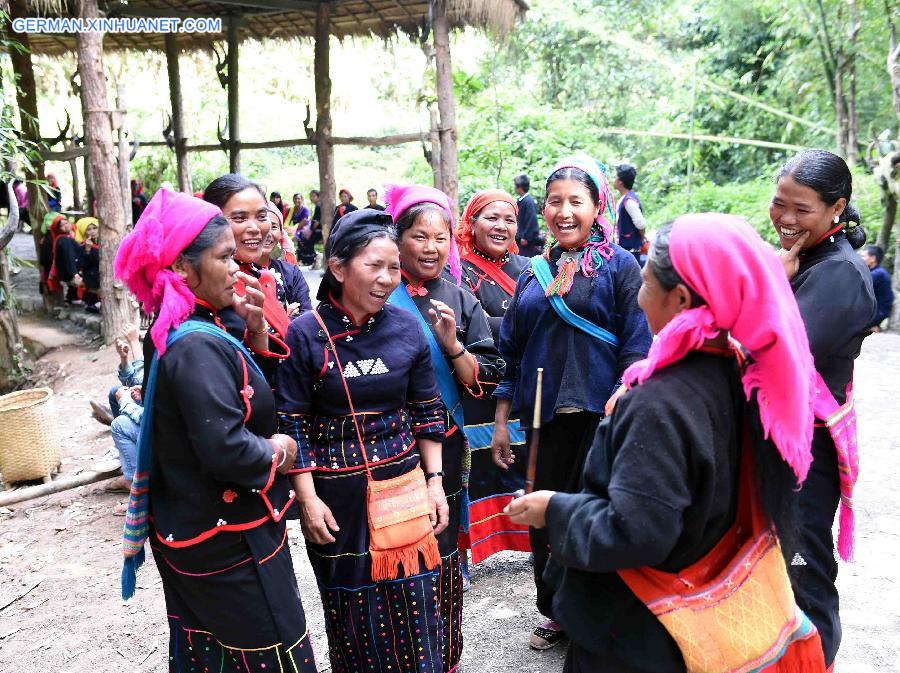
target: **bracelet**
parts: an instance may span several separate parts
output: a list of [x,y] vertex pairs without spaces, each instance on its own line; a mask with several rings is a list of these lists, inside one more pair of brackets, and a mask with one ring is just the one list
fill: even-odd
[[455,360],[463,356],[467,351],[465,347],[466,346],[463,346],[460,352],[454,355],[450,355],[448,354],[447,356],[449,360]]
[[276,467],[276,470],[281,468],[284,464],[288,456],[287,452],[283,449],[278,448],[280,449],[276,449],[276,457],[278,451],[281,451],[283,455],[281,460]]
[[259,335],[266,334],[268,331],[268,327],[264,325],[263,329],[259,330],[247,330],[248,334],[253,335]]
[[444,477],[444,473],[441,469],[440,471],[432,472],[425,473],[425,478],[426,482],[431,479],[437,477]]

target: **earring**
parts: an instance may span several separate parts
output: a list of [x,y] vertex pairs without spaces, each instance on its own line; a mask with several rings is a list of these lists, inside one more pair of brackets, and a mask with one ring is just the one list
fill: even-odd
[[835,215],[834,219],[834,223],[837,224],[838,224],[840,220],[839,221],[839,216]]

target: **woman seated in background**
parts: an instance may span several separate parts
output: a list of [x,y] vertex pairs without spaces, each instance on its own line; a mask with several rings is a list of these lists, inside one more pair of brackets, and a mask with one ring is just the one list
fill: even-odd
[[[824,672],[821,642],[813,625],[796,605],[785,565],[796,545],[797,488],[810,470],[814,391],[812,362],[804,326],[778,260],[755,231],[740,218],[712,213],[682,217],[657,231],[644,272],[639,302],[657,336],[647,358],[628,368],[623,377],[625,391],[612,401],[587,456],[580,493],[537,491],[514,501],[507,507],[512,520],[546,530],[551,552],[546,578],[555,589],[553,614],[572,639],[564,670],[568,673],[676,673],[687,670],[715,670]],[[731,338],[747,350],[745,358]]]

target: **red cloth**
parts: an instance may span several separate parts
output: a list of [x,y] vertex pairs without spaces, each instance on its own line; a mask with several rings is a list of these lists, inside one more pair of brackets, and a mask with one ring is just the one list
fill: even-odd
[[753,361],[746,368],[743,380],[746,396],[756,388],[762,426],[802,483],[812,461],[813,406],[816,376],[805,327],[782,265],[771,249],[743,218],[715,213],[682,216],[674,221],[670,236],[670,257],[676,271],[689,287],[706,301],[706,305],[681,312],[660,331],[646,358],[630,366],[622,377],[626,385],[644,382],[654,371],[676,362],[724,329],[749,352]]

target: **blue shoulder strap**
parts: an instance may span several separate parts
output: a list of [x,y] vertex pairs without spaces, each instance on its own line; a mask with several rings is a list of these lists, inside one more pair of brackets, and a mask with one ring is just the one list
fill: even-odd
[[[552,294],[548,299],[552,307],[565,322],[595,338],[615,347],[620,346],[617,337],[610,332],[572,311],[561,297]],[[534,274],[545,293],[553,281],[553,277],[547,260],[542,256],[538,256],[531,259]]]
[[388,302],[412,313],[419,319],[429,345],[433,366],[436,376],[441,397],[453,420],[461,430],[465,427],[461,401],[453,374],[449,367],[430,327],[413,301],[401,283],[389,297]]
[[202,332],[223,339],[232,345],[252,368],[262,377],[265,378],[263,373],[244,344],[237,340],[227,332],[221,328],[202,321],[194,320],[187,320],[176,329],[171,331],[167,339],[167,346],[170,346],[183,337],[191,333]]

